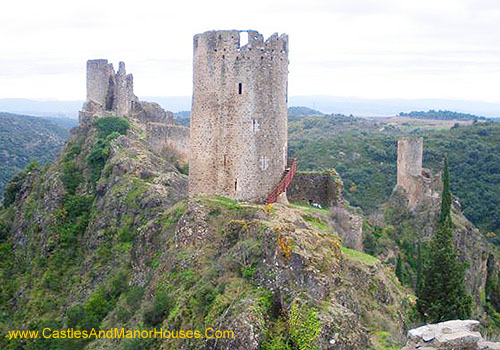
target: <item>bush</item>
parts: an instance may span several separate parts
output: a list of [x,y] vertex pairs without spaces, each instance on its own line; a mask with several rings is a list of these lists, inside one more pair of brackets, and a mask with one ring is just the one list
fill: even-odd
[[121,117],[103,117],[95,119],[94,123],[98,131],[98,135],[100,139],[104,139],[111,134],[115,132],[121,135],[125,135],[129,127],[129,123],[125,118]]
[[81,169],[77,165],[75,161],[68,161],[62,164],[62,168],[63,166],[63,171],[61,176],[61,180],[65,186],[65,187],[69,194],[75,194],[77,187],[83,182],[84,178]]
[[145,325],[153,327],[159,325],[168,314],[171,309],[173,305],[172,301],[168,295],[166,291],[159,289],[156,294],[153,302],[144,312],[143,316]]
[[10,181],[5,188],[4,195],[3,203],[4,207],[8,207],[12,204],[14,203],[17,193],[19,192],[26,177],[26,173],[24,172],[20,172],[14,176]]

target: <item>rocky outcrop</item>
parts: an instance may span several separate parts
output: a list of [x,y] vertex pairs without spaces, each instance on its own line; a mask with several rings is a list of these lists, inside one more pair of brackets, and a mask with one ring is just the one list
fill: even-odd
[[455,320],[434,324],[428,325],[413,329],[408,332],[408,341],[403,350],[431,350],[435,349],[444,350],[495,350],[500,349],[500,343],[485,341],[479,332],[479,321],[471,320]]

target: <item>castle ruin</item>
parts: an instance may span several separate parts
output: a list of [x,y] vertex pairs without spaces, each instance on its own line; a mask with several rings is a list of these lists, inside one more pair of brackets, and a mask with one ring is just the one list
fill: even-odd
[[419,201],[423,198],[436,198],[440,196],[437,191],[441,185],[441,177],[439,173],[435,175],[428,169],[422,167],[423,153],[423,137],[411,137],[407,136],[398,140],[397,149],[398,147],[397,164],[397,183],[396,187],[402,188],[405,192],[406,197],[410,208],[415,208]]
[[[201,194],[216,194],[243,201],[263,202],[269,194],[282,178],[287,165],[287,90],[288,68],[288,35],[274,34],[265,41],[262,35],[255,31],[226,30],[205,32],[194,36],[194,67],[192,108],[190,130],[189,190],[190,196]],[[240,45],[242,37],[248,35],[248,44]]]
[[189,150],[189,128],[174,124],[173,112],[166,111],[157,103],[141,101],[134,95],[132,74],[126,74],[125,63],[120,61],[118,72],[114,70],[113,65],[105,59],[87,60],[87,97],[80,115],[81,125],[90,125],[95,118],[110,116],[119,116],[139,120],[147,132],[147,141],[152,150],[164,155],[176,154],[183,163],[187,162]]
[[134,108],[139,99],[134,95],[133,88],[133,78],[132,74],[126,74],[125,66],[125,62],[119,62],[119,68],[116,74],[113,67],[106,59],[87,60],[87,98],[86,105],[83,110],[89,110],[93,112],[107,112],[125,116],[135,109]]

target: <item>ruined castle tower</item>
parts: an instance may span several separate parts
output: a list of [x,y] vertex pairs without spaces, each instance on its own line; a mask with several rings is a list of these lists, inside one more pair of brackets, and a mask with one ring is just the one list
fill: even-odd
[[[288,36],[275,34],[264,41],[263,36],[255,31],[226,30],[228,31],[210,31],[194,36],[194,80],[190,134],[189,191],[191,196],[199,194],[216,194],[226,196],[237,200],[262,202],[281,179],[285,170],[287,158],[287,89],[288,67]],[[241,45],[241,39],[248,35],[247,45]]]
[[112,64],[105,59],[87,60],[87,100],[84,109],[95,114],[99,112],[110,112],[115,114],[124,116],[129,114],[133,109],[138,100],[133,91],[133,76],[130,74],[126,74],[124,62],[119,62],[119,69],[116,75]]
[[397,173],[397,185],[403,188],[406,192],[410,207],[414,207],[417,202],[421,197],[423,192],[422,170],[423,146],[423,137],[405,137],[398,140]]

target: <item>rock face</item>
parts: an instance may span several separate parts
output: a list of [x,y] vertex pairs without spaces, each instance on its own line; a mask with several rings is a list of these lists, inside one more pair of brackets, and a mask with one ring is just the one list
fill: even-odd
[[479,321],[471,320],[454,320],[435,324],[428,325],[413,329],[408,332],[408,341],[403,350],[430,350],[434,349],[445,350],[493,350],[500,349],[500,343],[489,342],[484,340],[479,332]]
[[[190,196],[201,194],[221,195],[238,200],[262,202],[282,178],[287,164],[287,89],[288,67],[288,36],[275,34],[264,41],[263,36],[255,31],[226,30],[205,32],[194,37],[194,63],[193,100],[190,124],[190,167],[189,188]],[[240,38],[244,35],[248,35],[248,44],[242,46]]]

